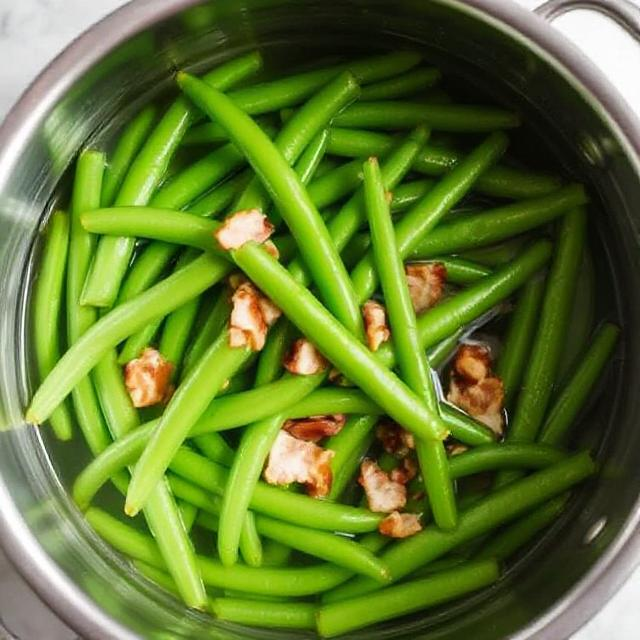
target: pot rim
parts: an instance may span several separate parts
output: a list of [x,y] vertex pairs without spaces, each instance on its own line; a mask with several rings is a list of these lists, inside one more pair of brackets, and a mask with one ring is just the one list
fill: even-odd
[[[199,4],[202,0],[131,0],[127,4],[109,14],[84,32],[51,61],[30,85],[11,109],[0,126],[0,187],[8,177],[11,168],[20,154],[23,142],[31,137],[41,121],[68,89],[102,58],[119,45],[141,31],[180,11]],[[640,175],[640,121],[618,92],[579,48],[542,18],[511,1],[497,0],[445,0],[461,11],[490,20],[495,28],[505,31],[512,30],[572,84],[585,90],[595,99],[604,117]],[[0,477],[0,546],[16,569],[46,604],[74,630],[88,638],[113,638],[134,640],[138,637],[105,613],[73,583],[44,551],[26,525]],[[640,527],[640,496],[622,530],[594,566],[564,598],[513,637],[518,640],[541,640],[545,638],[567,638],[589,620],[621,586],[640,562],[640,536],[634,534]]]

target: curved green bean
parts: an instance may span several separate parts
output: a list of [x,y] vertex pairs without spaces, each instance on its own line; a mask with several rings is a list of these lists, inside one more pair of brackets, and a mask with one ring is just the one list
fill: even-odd
[[571,377],[556,399],[547,416],[538,442],[551,445],[556,445],[564,441],[568,431],[574,422],[580,410],[590,396],[593,388],[599,380],[603,370],[608,362],[618,339],[620,331],[618,327],[606,322],[595,334],[588,349]]
[[62,357],[36,392],[26,413],[27,422],[39,424],[48,418],[51,412],[59,405],[78,382],[112,349],[125,338],[143,327],[155,318],[161,317],[201,293],[221,279],[231,271],[230,263],[205,253],[189,265],[155,285],[134,299],[117,307],[99,319]]
[[[75,343],[86,330],[96,321],[97,315],[95,308],[80,305],[80,296],[95,244],[95,239],[82,228],[79,217],[82,212],[100,206],[101,191],[104,195],[104,182],[105,158],[103,153],[92,150],[83,150],[77,161],[71,201],[70,233],[68,257],[66,289],[67,337],[69,346]],[[78,382],[72,391],[72,398],[76,419],[91,452],[95,456],[104,450],[111,442],[91,379],[87,376]]]
[[131,516],[135,515],[145,503],[147,498],[168,467],[172,458],[187,436],[191,428],[202,414],[228,378],[233,375],[252,354],[249,349],[229,347],[228,331],[224,331],[205,353],[180,385],[167,406],[159,422],[133,471],[125,505],[125,513]]
[[[184,97],[179,97],[169,108],[148,138],[129,169],[115,200],[115,206],[142,206],[149,202],[158,186],[183,136],[193,120],[195,109]],[[82,304],[109,308],[115,301],[135,246],[135,238],[124,236],[100,239],[82,294]],[[224,90],[257,71],[262,65],[260,54],[250,53],[240,58],[227,62],[205,76],[205,81]]]
[[496,373],[503,383],[504,393],[504,406],[510,407],[519,388],[528,359],[539,318],[539,313],[545,287],[545,280],[542,276],[530,280],[523,288],[517,300],[496,368]]
[[[51,371],[60,357],[60,320],[63,301],[63,287],[67,266],[67,257],[69,245],[69,218],[66,212],[56,211],[51,216],[46,228],[40,268],[35,284],[32,329],[34,340],[34,348],[38,374],[41,382]],[[65,441],[73,437],[73,421],[67,404],[60,404],[48,417],[57,439]]]
[[141,110],[125,127],[119,137],[118,141],[104,172],[104,178],[101,190],[101,196],[98,206],[108,207],[113,203],[132,162],[147,138],[157,114],[157,107],[150,105]]
[[[562,186],[562,181],[558,177],[502,165],[497,165],[490,168],[478,179],[473,188],[479,192],[494,197],[518,199],[542,196],[556,190]],[[359,158],[374,155],[384,155],[394,145],[394,137],[380,132],[332,127],[327,152],[334,155]],[[418,156],[414,164],[414,170],[429,176],[439,176],[445,174],[464,157],[461,152],[440,146],[427,145]]]
[[280,153],[249,117],[234,105],[228,97],[187,74],[181,73],[178,77],[178,82],[184,92],[213,119],[221,123],[227,129],[231,139],[243,152],[269,192],[279,212],[290,229],[325,302],[338,319],[353,333],[359,336],[363,334],[362,319],[350,279],[323,221],[296,174]]
[[441,572],[420,580],[412,580],[404,584],[386,588],[376,593],[320,607],[317,612],[317,628],[321,637],[329,638],[373,624],[444,603],[493,584],[500,577],[500,570],[496,561],[491,559],[467,563],[461,566]]
[[[382,556],[391,570],[394,580],[399,580],[464,543],[493,530],[567,490],[595,473],[597,468],[587,452],[583,452],[572,456],[489,494],[461,513],[457,528],[452,531],[443,531],[433,525],[427,527],[419,533],[389,548]],[[379,589],[378,583],[367,578],[357,578],[325,595],[324,602],[335,602],[352,598]]]
[[502,129],[511,129],[520,125],[520,117],[516,114],[499,108],[478,106],[447,104],[431,104],[394,101],[359,102],[349,107],[334,119],[336,127],[368,128],[388,130],[412,128],[420,124],[425,124],[434,130],[461,133],[475,133],[490,132]]
[[440,80],[441,74],[439,70],[434,68],[419,68],[377,83],[371,84],[363,89],[359,98],[364,101],[387,100],[395,98],[410,96],[433,86]]
[[315,612],[316,608],[314,604],[301,602],[292,602],[280,603],[228,597],[219,597],[211,600],[211,608],[216,617],[224,621],[265,628],[288,629],[315,629]]
[[[420,242],[433,228],[469,190],[478,177],[502,155],[508,143],[506,136],[501,133],[494,133],[476,148],[437,183],[397,224],[395,228],[396,242],[401,259],[407,258]],[[351,273],[354,288],[358,293],[360,302],[367,300],[375,292],[377,280],[370,251],[356,266]]]
[[[437,397],[428,363],[420,347],[415,315],[398,246],[377,160],[373,158],[363,164],[365,204],[372,244],[373,259],[380,281],[393,336],[401,375],[411,390],[416,393],[439,424],[442,431],[447,431],[439,415]],[[450,529],[455,527],[457,518],[455,497],[447,463],[447,458],[443,443],[417,440],[416,447],[426,490],[435,520],[441,528]]]

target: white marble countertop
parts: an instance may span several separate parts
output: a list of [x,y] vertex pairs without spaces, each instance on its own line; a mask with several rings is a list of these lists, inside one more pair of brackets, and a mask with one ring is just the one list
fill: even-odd
[[[27,85],[51,58],[90,25],[126,2],[126,0],[0,0],[0,80],[0,118],[2,118]],[[593,19],[582,12],[578,15],[558,20],[557,26],[573,39],[605,70],[608,76],[620,89],[632,106],[640,112],[640,83],[628,83],[628,69],[640,69],[640,48],[628,38],[623,37],[616,27]],[[33,613],[42,609],[37,600],[0,555],[0,613],[6,626],[22,640],[44,640],[42,629],[47,628],[46,640],[70,640],[76,636],[51,616]],[[638,570],[621,590],[597,616],[574,636],[573,640],[636,640],[639,636],[640,569]],[[529,9],[540,4],[540,0],[515,0]],[[3,634],[0,624],[0,639]]]

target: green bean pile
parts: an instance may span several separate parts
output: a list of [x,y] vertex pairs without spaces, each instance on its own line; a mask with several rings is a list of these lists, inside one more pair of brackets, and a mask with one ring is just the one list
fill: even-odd
[[[435,606],[496,583],[503,563],[519,553],[563,513],[570,490],[596,472],[589,451],[569,451],[572,430],[601,384],[618,339],[619,328],[603,319],[586,318],[575,291],[586,286],[588,196],[583,186],[523,167],[508,156],[509,131],[520,126],[520,116],[503,108],[458,103],[437,85],[445,80],[417,54],[400,52],[349,61],[277,79],[262,78],[262,57],[255,52],[225,63],[200,78],[180,71],[176,81],[182,93],[164,111],[148,105],[126,125],[114,149],[85,148],[77,160],[69,210],[53,212],[46,226],[33,299],[33,345],[40,384],[25,414],[29,424],[49,422],[57,439],[72,441],[78,428],[93,458],[74,481],[73,497],[95,531],[130,560],[138,571],[194,608],[223,620],[264,627],[310,629],[327,638]],[[93,502],[110,482],[123,497],[123,515],[100,510]],[[241,319],[246,298],[256,323]],[[249,218],[261,230],[247,234]],[[242,239],[228,241],[237,225]]]

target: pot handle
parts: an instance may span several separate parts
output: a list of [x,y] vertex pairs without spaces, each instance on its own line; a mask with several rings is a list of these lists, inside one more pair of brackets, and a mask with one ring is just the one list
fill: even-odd
[[629,0],[549,0],[534,10],[537,15],[550,22],[561,16],[574,10],[585,9],[597,12],[611,19],[627,31],[631,36],[640,42],[640,7]]

